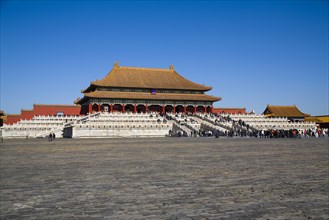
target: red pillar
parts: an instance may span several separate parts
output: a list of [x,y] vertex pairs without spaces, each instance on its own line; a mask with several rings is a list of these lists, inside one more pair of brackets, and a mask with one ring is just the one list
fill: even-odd
[[110,112],[114,111],[113,110],[113,106],[114,105],[110,104]]
[[204,108],[204,113],[207,113],[207,110],[205,105]]
[[162,113],[165,114],[165,106],[163,104],[162,109]]
[[194,113],[198,112],[197,111],[197,107],[195,105],[194,107]]
[[123,103],[122,105],[122,113],[126,112],[125,111],[125,107]]
[[98,104],[98,112],[100,112],[100,104]]
[[148,105],[147,104],[145,105],[146,109],[146,114],[148,111]]
[[184,113],[186,113],[186,105],[184,105]]
[[92,104],[89,104],[89,114],[93,113],[92,112]]
[[137,108],[135,103],[134,105],[134,113],[138,112],[137,111]]

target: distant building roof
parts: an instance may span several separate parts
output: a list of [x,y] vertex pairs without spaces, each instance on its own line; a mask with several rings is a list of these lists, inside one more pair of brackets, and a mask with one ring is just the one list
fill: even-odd
[[92,86],[110,87],[133,88],[140,88],[163,89],[172,89],[189,90],[208,91],[212,89],[212,87],[199,84],[193,82],[183,77],[175,71],[173,66],[171,65],[169,69],[153,68],[146,68],[130,67],[120,66],[116,63],[111,71],[102,79],[91,82],[91,85],[85,90],[82,92],[89,92]]
[[309,116],[309,115],[302,112],[294,105],[292,106],[277,106],[267,105],[267,106],[263,113],[265,116],[284,117],[304,117]]
[[317,122],[318,123],[329,123],[329,115],[325,115],[321,116],[313,116],[305,117],[305,121]]
[[220,107],[222,108],[213,108],[213,113],[219,113],[234,114],[246,114],[246,108],[224,108]]

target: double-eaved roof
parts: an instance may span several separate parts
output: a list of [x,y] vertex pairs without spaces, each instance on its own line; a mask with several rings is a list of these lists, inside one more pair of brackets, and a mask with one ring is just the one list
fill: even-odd
[[[178,74],[171,65],[169,69],[151,68],[144,68],[120,66],[116,63],[111,71],[102,79],[91,82],[90,86],[86,89],[82,91],[84,93],[84,97],[75,101],[76,104],[82,104],[90,98],[126,99],[153,100],[175,100],[198,101],[204,101],[213,102],[221,100],[221,98],[205,94],[204,92],[211,90],[212,87],[199,84],[191,81]],[[141,92],[145,90],[151,92]],[[155,90],[155,93],[150,91]],[[130,88],[133,91],[129,91]]]
[[161,89],[172,89],[202,91],[208,91],[212,89],[212,87],[199,84],[193,82],[185,78],[176,72],[171,65],[169,69],[153,68],[146,68],[130,67],[120,66],[117,64],[115,64],[112,70],[102,79],[91,82],[90,86],[85,90],[83,92],[91,91],[92,87],[103,87],[126,88],[138,88]]

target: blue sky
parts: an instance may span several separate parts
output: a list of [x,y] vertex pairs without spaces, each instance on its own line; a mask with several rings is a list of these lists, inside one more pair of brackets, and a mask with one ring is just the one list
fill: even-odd
[[8,113],[19,113],[21,109],[31,109],[34,104],[72,104],[77,97],[82,97],[81,90],[87,88],[91,81],[102,78],[112,69],[114,62],[118,61],[123,66],[166,68],[172,63],[179,74],[195,82],[214,87],[208,94],[222,97],[222,101],[215,103],[214,107],[244,107],[249,111],[254,110],[261,114],[268,104],[275,105],[296,105],[303,112],[315,115],[329,114],[328,101],[328,1],[310,0],[274,1],[136,1],[7,1],[1,0],[1,92],[0,109]]

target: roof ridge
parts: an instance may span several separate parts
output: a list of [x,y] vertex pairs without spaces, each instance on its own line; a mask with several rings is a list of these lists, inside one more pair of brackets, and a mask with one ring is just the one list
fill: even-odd
[[162,68],[155,68],[141,67],[125,66],[119,66],[116,68],[127,69],[132,69],[145,70],[149,70],[164,71],[170,71],[170,69]]
[[294,105],[290,105],[292,106],[288,105],[269,105],[267,106],[274,107],[297,107]]

